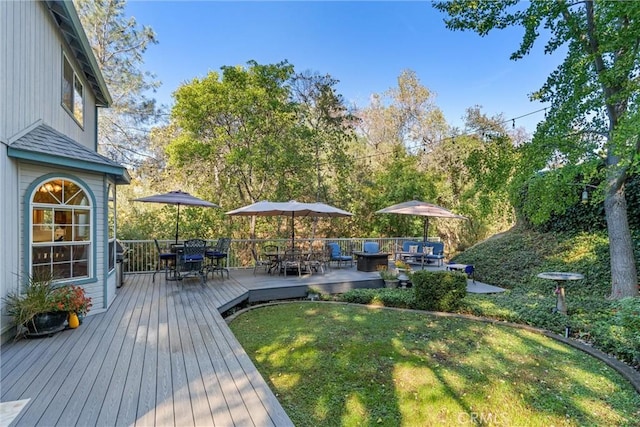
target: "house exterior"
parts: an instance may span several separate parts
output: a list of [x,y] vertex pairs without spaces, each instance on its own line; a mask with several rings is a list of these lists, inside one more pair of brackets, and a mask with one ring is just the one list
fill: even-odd
[[[109,93],[77,14],[71,1],[0,1],[0,171],[0,297],[19,290],[28,277],[53,277],[57,282],[81,285],[92,299],[91,315],[106,310],[114,299],[117,291],[115,201],[117,185],[129,183],[130,178],[125,167],[97,153],[97,124],[99,108],[107,107],[111,101]],[[3,342],[14,334],[15,328],[2,305],[1,332]]]

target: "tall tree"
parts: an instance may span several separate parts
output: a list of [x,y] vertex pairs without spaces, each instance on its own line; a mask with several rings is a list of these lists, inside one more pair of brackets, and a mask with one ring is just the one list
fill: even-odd
[[156,106],[155,100],[147,97],[148,93],[154,91],[160,84],[151,73],[142,71],[144,62],[143,56],[149,45],[157,43],[155,32],[148,26],[139,26],[134,17],[125,17],[126,0],[74,0],[74,3],[113,100],[111,108],[101,111],[99,118],[99,131],[98,135],[100,151],[117,161],[134,166],[149,156],[147,149],[149,128],[160,120],[162,112]]
[[[514,61],[528,55],[541,34],[548,37],[544,53],[567,52],[563,62],[550,76],[542,88],[533,94],[531,98],[552,104],[544,122],[539,125],[531,144],[523,150],[522,172],[530,174],[549,166],[551,162],[579,166],[561,168],[565,183],[578,174],[601,181],[610,247],[612,284],[611,299],[638,295],[638,280],[628,219],[625,186],[630,171],[638,168],[640,156],[640,123],[638,97],[640,93],[639,65],[640,29],[640,2],[598,1],[589,0],[577,2],[563,0],[522,2],[510,0],[500,2],[477,0],[456,0],[436,3],[434,7],[450,15],[446,22],[448,28],[456,30],[472,30],[485,37],[492,29],[502,29],[512,26],[523,26],[524,34],[520,47],[510,56]],[[550,211],[557,201],[558,186],[548,183],[546,193],[537,198],[538,209]]]
[[291,78],[291,90],[292,100],[297,105],[298,119],[306,131],[305,139],[314,147],[314,164],[316,171],[316,201],[330,202],[331,180],[325,177],[338,175],[343,179],[345,170],[352,165],[350,157],[347,153],[347,144],[355,139],[354,125],[357,121],[356,117],[346,107],[343,97],[337,92],[336,87],[338,81],[329,75],[308,72],[298,73]]
[[[304,194],[308,195],[307,200],[313,200],[316,196],[306,190],[314,187],[314,146],[306,141],[307,129],[299,123],[295,104],[291,101],[289,84],[294,72],[293,66],[285,61],[277,64],[262,65],[250,60],[247,67],[233,66],[222,67],[222,75],[212,71],[202,79],[196,78],[177,89],[171,118],[173,123],[182,133],[168,146],[170,164],[184,172],[186,178],[210,183],[210,191],[215,192],[211,199],[219,200],[221,205],[235,207],[265,199],[278,200],[288,200]],[[252,221],[251,231],[252,237],[256,226]]]

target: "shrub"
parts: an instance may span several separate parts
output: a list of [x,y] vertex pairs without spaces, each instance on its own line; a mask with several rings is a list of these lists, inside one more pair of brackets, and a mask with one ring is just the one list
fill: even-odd
[[416,308],[434,311],[453,311],[460,307],[462,299],[466,296],[467,279],[465,274],[454,272],[440,271],[432,272],[423,270],[414,273],[412,279],[415,295]]
[[379,288],[377,289],[357,289],[351,290],[339,296],[340,301],[359,304],[367,304],[378,305],[387,307],[408,308],[413,308],[415,305],[414,293],[412,289],[403,289]]
[[627,361],[640,367],[640,297],[626,298],[612,303],[613,315],[609,318],[596,323],[593,332],[593,339],[601,350],[615,354],[622,359]]

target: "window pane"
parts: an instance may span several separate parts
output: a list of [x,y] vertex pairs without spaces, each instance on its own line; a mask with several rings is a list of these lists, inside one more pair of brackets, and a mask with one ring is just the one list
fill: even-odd
[[64,181],[64,198],[62,202],[68,205],[83,206],[87,206],[88,202],[87,198],[83,190],[79,186],[74,183],[69,181]]
[[67,56],[63,56],[63,69],[62,92],[62,102],[69,110],[69,111],[73,112],[73,89],[74,73],[72,68],[66,57]]
[[74,241],[88,241],[90,238],[89,233],[90,235],[90,227],[87,225],[83,225],[79,226],[75,227]]
[[54,180],[46,183],[39,187],[39,188],[34,196],[34,202],[39,203],[57,204],[61,203],[62,199],[62,194],[63,182],[60,180]]
[[109,271],[113,270],[115,267],[115,241],[111,240],[108,247],[109,249]]
[[81,125],[83,122],[83,109],[84,105],[83,98],[83,88],[82,84],[79,79],[75,75],[74,94],[74,99],[73,97],[74,104],[74,108],[73,110],[74,116],[78,121]]

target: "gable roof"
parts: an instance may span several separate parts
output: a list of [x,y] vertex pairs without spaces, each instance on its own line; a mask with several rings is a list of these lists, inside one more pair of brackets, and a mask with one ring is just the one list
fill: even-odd
[[100,172],[113,176],[118,184],[129,184],[131,179],[126,168],[118,163],[89,149],[63,134],[44,124],[39,124],[34,129],[19,137],[8,145],[8,156],[36,163],[51,164],[92,172]]
[[47,6],[67,43],[71,49],[80,66],[85,77],[89,83],[96,97],[96,105],[103,107],[107,107],[112,101],[107,87],[77,13],[71,1],[46,1]]

